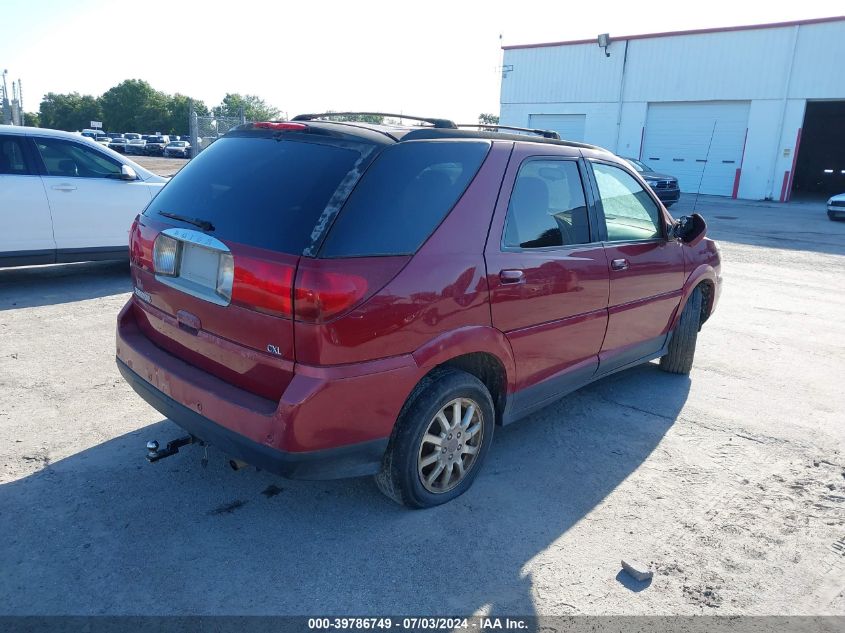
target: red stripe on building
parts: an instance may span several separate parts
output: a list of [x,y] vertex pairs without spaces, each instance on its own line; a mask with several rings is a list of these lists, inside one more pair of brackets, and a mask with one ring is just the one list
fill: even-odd
[[784,174],[781,192],[779,200],[781,202],[785,202],[786,198],[787,190],[790,178],[790,172],[788,169]]
[[644,139],[644,132],[645,130],[644,125],[641,130],[641,141],[639,151],[638,160],[642,160],[643,149]]
[[[723,27],[697,29],[663,32],[630,35],[616,36],[611,37],[611,42],[618,41],[668,37],[730,32],[790,27],[841,21],[845,20],[845,16],[833,16],[827,17],[792,21]],[[584,39],[526,44],[504,45],[500,48],[506,50],[559,46],[587,44],[596,44],[596,37]]]
[[732,198],[735,199],[738,197],[738,193],[741,175],[742,168],[744,161],[744,156],[747,142],[748,128],[746,128],[743,145],[741,156],[740,167],[736,169],[734,182],[732,194]]

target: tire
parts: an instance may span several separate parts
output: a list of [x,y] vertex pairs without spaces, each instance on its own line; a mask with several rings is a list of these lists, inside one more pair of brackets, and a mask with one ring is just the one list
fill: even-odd
[[[448,502],[466,492],[474,481],[492,444],[495,419],[493,401],[485,385],[475,377],[463,371],[447,368],[430,373],[420,382],[409,397],[400,413],[382,463],[382,469],[375,479],[380,491],[399,504],[414,508],[428,508]],[[447,434],[438,419],[442,415],[447,423],[454,422],[455,401],[462,415],[457,430]],[[476,423],[481,426],[466,440]],[[440,438],[442,444],[435,445],[431,440]],[[433,475],[443,464],[439,475]],[[470,448],[476,448],[474,453],[468,453]],[[424,480],[433,476],[434,480],[430,482]]]
[[679,322],[672,335],[667,354],[660,358],[660,368],[664,371],[671,373],[688,375],[692,368],[698,333],[701,321],[701,312],[703,297],[701,289],[696,287],[686,304]]

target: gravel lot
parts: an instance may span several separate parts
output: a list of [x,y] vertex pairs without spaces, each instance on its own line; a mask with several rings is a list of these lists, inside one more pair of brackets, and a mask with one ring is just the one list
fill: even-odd
[[[0,270],[0,608],[4,614],[470,614],[845,614],[845,318],[845,223],[828,222],[821,204],[744,203],[702,196],[699,204],[723,250],[725,286],[719,310],[702,331],[694,371],[689,378],[660,373],[655,363],[612,376],[496,434],[493,450],[472,490],[451,504],[427,511],[405,511],[382,497],[369,479],[328,482],[293,482],[250,469],[232,472],[213,448],[207,470],[200,467],[201,449],[192,448],[153,466],[144,461],[144,443],[154,437],[163,443],[182,434],[130,390],[114,368],[114,317],[130,293],[126,265],[110,263]],[[623,556],[654,564],[654,580],[638,584],[619,570]],[[691,208],[686,199],[673,212]]]
[[128,156],[129,159],[138,164],[153,172],[163,176],[171,176],[176,174],[188,161],[187,159],[175,158],[169,158],[149,156],[133,156]]

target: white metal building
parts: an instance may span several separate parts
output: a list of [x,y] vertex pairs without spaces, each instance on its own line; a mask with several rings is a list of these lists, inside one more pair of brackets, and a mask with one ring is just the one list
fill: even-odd
[[792,192],[816,194],[845,191],[845,16],[783,23],[610,38],[607,55],[595,39],[504,47],[500,119],[501,124],[558,130],[563,138],[601,145],[623,156],[640,158],[658,171],[678,176],[681,190],[752,199],[789,200]]

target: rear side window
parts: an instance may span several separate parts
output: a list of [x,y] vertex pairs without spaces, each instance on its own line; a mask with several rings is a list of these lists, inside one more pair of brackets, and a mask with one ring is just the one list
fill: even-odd
[[[144,214],[151,216],[166,213],[210,222],[215,228],[208,233],[220,239],[293,254],[301,254],[308,243],[318,219],[342,181],[362,155],[358,151],[329,144],[276,139],[267,137],[224,137],[214,143],[181,170],[155,198]],[[161,220],[170,223],[175,221],[165,215]]]
[[522,165],[517,176],[509,203],[504,239],[504,246],[511,248],[527,248],[561,247],[587,243],[591,242],[588,215],[584,193],[577,163],[572,160],[541,160],[531,159]]
[[340,212],[325,242],[320,256],[328,258],[410,254],[414,253],[431,234],[453,207],[476,174],[489,150],[490,142],[410,141],[394,145],[384,150],[364,175]]

